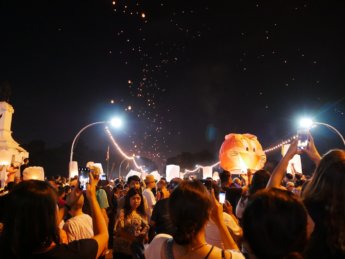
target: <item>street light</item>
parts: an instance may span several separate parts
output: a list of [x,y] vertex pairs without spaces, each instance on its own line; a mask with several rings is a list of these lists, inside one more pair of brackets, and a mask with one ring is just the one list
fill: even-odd
[[102,124],[109,124],[113,127],[117,128],[121,128],[123,123],[121,118],[117,117],[116,117],[108,121],[102,121],[91,123],[85,126],[80,130],[79,131],[74,138],[71,147],[69,165],[69,176],[71,177],[72,172],[75,174],[79,173],[75,171],[77,167],[77,162],[73,160],[74,146],[76,141],[82,132],[86,130],[88,128],[95,125]]
[[309,129],[313,128],[313,126],[321,125],[325,126],[330,129],[334,131],[341,139],[345,147],[345,140],[341,133],[334,127],[326,123],[313,121],[312,119],[308,118],[302,118],[300,121],[300,126],[301,128],[305,128]]
[[124,161],[129,160],[126,158],[124,158],[121,162],[119,166],[119,179],[121,175],[121,167]]

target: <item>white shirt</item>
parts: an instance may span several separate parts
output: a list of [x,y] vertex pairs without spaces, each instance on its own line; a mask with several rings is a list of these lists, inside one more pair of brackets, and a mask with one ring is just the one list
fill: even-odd
[[142,194],[146,199],[147,201],[148,208],[146,212],[148,217],[150,218],[152,214],[153,208],[153,207],[156,203],[156,201],[155,197],[153,193],[150,189],[145,189]]
[[[149,245],[145,250],[145,258],[148,259],[154,259],[161,258],[161,251],[162,247],[168,238],[169,239],[173,237],[167,234],[159,234],[157,235],[156,235]],[[232,259],[245,259],[245,258],[241,252],[227,249],[229,250],[225,250],[232,254]]]
[[67,234],[68,240],[70,242],[76,240],[82,239],[91,238],[94,236],[93,228],[92,219],[89,215],[83,213],[83,214],[73,217],[66,222],[63,227]]
[[[220,248],[222,248],[222,243],[219,230],[216,224],[211,220],[209,220],[206,225],[205,232],[205,238],[207,243],[216,246]],[[224,212],[223,211],[223,216],[224,222],[228,229],[230,229],[232,233],[238,236],[242,234],[241,228],[233,218],[228,214]]]

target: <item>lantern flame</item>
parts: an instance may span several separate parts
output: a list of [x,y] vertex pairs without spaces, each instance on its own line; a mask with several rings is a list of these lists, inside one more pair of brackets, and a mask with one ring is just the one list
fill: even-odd
[[242,173],[246,173],[248,168],[246,164],[240,155],[239,156],[239,160],[241,171]]

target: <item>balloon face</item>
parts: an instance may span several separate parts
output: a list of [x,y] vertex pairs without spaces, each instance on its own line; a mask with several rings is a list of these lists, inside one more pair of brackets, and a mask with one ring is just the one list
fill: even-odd
[[220,149],[219,156],[220,164],[222,168],[228,171],[236,171],[240,170],[244,173],[246,173],[248,168],[252,171],[256,171],[263,168],[266,161],[266,156],[263,150],[261,145],[257,139],[257,137],[251,134],[234,134],[232,133],[225,136],[225,139]]

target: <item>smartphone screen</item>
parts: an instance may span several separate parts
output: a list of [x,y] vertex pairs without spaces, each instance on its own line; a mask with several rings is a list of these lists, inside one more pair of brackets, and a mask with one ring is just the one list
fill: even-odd
[[225,192],[220,192],[219,195],[219,202],[222,204],[226,203],[225,202]]
[[298,148],[301,149],[305,149],[307,147],[308,143],[308,133],[309,133],[308,129],[300,129],[297,131],[298,137]]
[[88,182],[89,184],[89,179],[90,169],[88,168],[79,168],[79,188],[82,190],[86,190],[86,186]]

